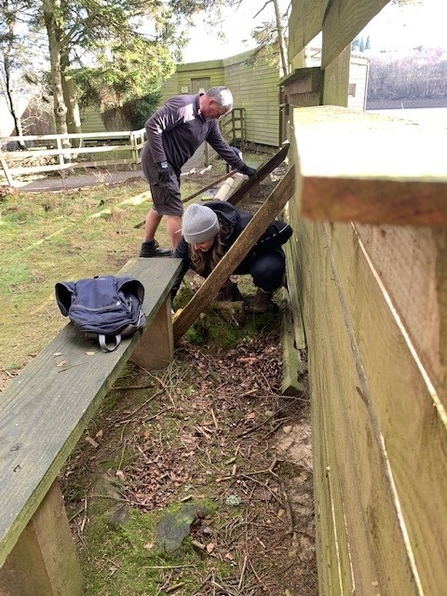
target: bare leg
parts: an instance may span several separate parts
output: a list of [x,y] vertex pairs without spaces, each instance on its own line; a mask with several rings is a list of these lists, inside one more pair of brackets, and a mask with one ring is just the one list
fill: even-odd
[[169,236],[171,245],[171,250],[175,250],[179,241],[181,237],[181,227],[182,225],[180,216],[167,216],[167,232]]
[[156,231],[160,223],[162,216],[157,213],[154,209],[151,209],[147,215],[146,219],[144,241],[146,242],[150,242],[154,240]]

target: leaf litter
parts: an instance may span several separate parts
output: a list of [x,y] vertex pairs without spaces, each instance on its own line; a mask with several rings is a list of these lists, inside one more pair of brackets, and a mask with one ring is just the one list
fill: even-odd
[[[129,379],[121,380],[111,392],[112,408],[106,404],[87,431],[96,440],[97,449],[88,440],[67,463],[63,480],[65,498],[70,509],[85,512],[74,517],[72,524],[83,560],[93,562],[96,574],[103,554],[91,551],[86,524],[86,502],[95,500],[95,479],[106,461],[108,482],[120,485],[116,497],[121,516],[123,504],[142,515],[157,514],[159,520],[187,502],[203,507],[203,512],[191,523],[188,537],[175,552],[175,576],[169,564],[172,554],[157,550],[155,531],[144,543],[145,554],[155,552],[157,565],[156,592],[133,587],[128,592],[121,586],[117,592],[105,586],[115,584],[124,565],[122,556],[114,564],[113,580],[105,575],[102,591],[86,591],[86,595],[95,594],[130,596],[135,594],[224,595],[256,596],[260,595],[317,596],[317,587],[309,400],[305,373],[301,380],[305,389],[297,396],[281,395],[282,354],[279,331],[262,329],[254,338],[243,340],[233,349],[222,350],[218,345],[195,346],[183,338],[176,350],[174,362],[165,370],[152,373],[131,366],[126,373],[132,376],[132,387],[124,397],[120,383],[129,383]],[[73,500],[70,484],[74,476],[82,486]],[[135,394],[146,394],[140,405],[135,405]],[[114,523],[110,532],[119,531]]]

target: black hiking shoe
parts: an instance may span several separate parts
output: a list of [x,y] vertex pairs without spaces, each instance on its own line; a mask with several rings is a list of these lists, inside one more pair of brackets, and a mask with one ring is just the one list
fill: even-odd
[[143,242],[140,250],[139,257],[151,258],[154,257],[171,257],[171,250],[166,248],[161,248],[156,240],[148,242]]

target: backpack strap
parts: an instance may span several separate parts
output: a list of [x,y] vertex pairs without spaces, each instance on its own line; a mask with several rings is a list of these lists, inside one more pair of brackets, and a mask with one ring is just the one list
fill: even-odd
[[105,352],[109,352],[113,351],[117,348],[121,341],[121,334],[113,336],[106,336],[103,334],[99,334],[98,339],[101,349]]

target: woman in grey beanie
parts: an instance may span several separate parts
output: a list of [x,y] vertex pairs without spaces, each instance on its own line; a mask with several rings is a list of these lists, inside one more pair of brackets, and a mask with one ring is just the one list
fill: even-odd
[[[224,201],[216,200],[205,204],[195,203],[188,207],[183,215],[182,237],[172,256],[183,259],[183,266],[171,292],[171,297],[173,301],[188,269],[192,269],[204,278],[208,276],[243,231],[253,216],[249,212],[239,209]],[[257,289],[255,296],[248,302],[247,309],[252,312],[265,312],[268,308],[274,291],[282,285],[285,273],[285,256],[281,247],[291,236],[292,228],[284,222],[274,221],[235,270],[233,274],[250,274]],[[236,284],[229,281],[220,290],[218,299],[242,300]]]

